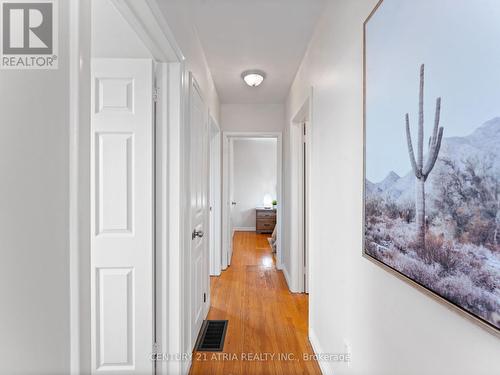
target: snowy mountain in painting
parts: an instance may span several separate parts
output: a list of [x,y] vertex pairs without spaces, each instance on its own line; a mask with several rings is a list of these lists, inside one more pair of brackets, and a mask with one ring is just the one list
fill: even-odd
[[[460,168],[464,168],[464,162],[468,160],[478,160],[484,162],[489,162],[492,166],[495,174],[500,175],[500,117],[496,117],[480,126],[470,135],[463,137],[453,137],[443,138],[439,159],[436,165],[436,171],[432,172],[426,185],[426,194],[432,197],[434,194],[434,182],[438,175],[437,171],[441,168],[444,160],[451,160],[457,164]],[[405,175],[401,177],[391,170],[383,181],[376,183],[366,180],[366,188],[367,194],[371,194],[398,203],[404,203],[412,201],[415,195],[415,177],[413,171],[410,171]]]

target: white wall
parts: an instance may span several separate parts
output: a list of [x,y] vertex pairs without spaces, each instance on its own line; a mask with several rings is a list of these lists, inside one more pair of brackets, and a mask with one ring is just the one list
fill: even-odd
[[324,373],[380,375],[459,375],[463,374],[490,375],[497,373],[500,368],[500,339],[400,280],[361,256],[362,250],[362,177],[363,172],[362,91],[362,23],[376,4],[377,0],[336,0],[329,3],[316,30],[292,87],[287,103],[287,120],[299,109],[309,92],[310,86],[314,87],[313,104],[311,190],[312,242],[310,254],[310,337],[317,352],[334,353],[345,352],[345,341],[352,346],[352,362],[349,368],[342,364],[322,362]]
[[110,0],[91,0],[92,14],[92,56],[100,58],[151,58],[151,54],[129,24],[117,10]]
[[242,132],[281,132],[285,126],[285,104],[227,104],[225,103],[221,105],[221,126],[223,131]]
[[69,119],[68,100],[69,85],[68,44],[69,36],[69,1],[59,1],[59,70],[0,71],[0,171],[1,175],[0,196],[0,374],[40,374],[61,375],[69,373],[70,354],[69,343],[69,265],[68,236],[69,200],[68,186],[69,174],[68,156]]
[[234,139],[233,144],[233,197],[237,204],[232,211],[233,228],[255,228],[256,219],[255,207],[263,207],[264,197],[267,193],[274,199],[276,199],[277,185],[277,139]]

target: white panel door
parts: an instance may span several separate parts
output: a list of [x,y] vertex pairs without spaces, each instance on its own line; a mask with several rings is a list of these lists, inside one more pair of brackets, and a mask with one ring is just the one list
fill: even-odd
[[197,84],[191,76],[190,83],[190,161],[191,211],[191,223],[192,235],[190,257],[191,327],[191,343],[194,344],[207,311],[209,277],[208,250],[208,178],[208,172],[209,168],[208,157],[208,111],[203,101]]
[[93,373],[120,374],[153,374],[153,368],[150,358],[153,341],[153,138],[152,92],[153,88],[153,61],[144,59],[95,59],[92,63],[91,184],[91,275],[92,367]]

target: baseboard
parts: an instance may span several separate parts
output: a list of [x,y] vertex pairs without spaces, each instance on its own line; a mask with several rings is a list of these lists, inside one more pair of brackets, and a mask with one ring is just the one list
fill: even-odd
[[286,282],[289,290],[292,291],[291,284],[291,279],[287,270],[285,266],[284,268],[283,265],[279,265],[282,267],[280,268],[284,275],[285,279]]
[[276,263],[276,267],[277,269],[282,271],[283,270],[283,266],[281,262],[280,263],[278,258],[277,260],[277,255],[275,252]]
[[[309,327],[309,340],[313,350],[316,355],[320,355],[324,353],[325,353],[321,347],[318,340],[316,335],[313,330]],[[318,361],[318,364],[323,375],[332,375],[334,374],[334,370],[331,366],[329,362],[323,361]]]
[[280,269],[283,272],[288,288],[291,293],[303,293],[303,291],[296,288],[295,287],[292,282],[292,279],[286,267],[282,264],[279,265],[281,266],[276,268]]
[[256,227],[234,227],[233,230],[233,232],[239,231],[248,232],[254,232],[256,231]]

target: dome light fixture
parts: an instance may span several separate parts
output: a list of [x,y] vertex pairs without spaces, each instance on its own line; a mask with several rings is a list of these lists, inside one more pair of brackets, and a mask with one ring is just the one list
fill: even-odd
[[264,80],[266,76],[264,72],[259,70],[246,70],[248,71],[244,71],[241,75],[242,78],[248,86],[252,87],[256,87],[260,85]]

